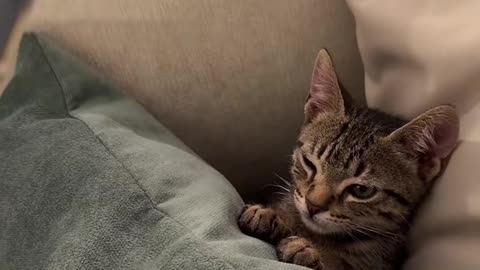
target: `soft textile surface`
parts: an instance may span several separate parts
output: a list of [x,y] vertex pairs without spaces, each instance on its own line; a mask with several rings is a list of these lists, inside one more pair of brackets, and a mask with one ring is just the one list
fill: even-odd
[[276,262],[273,249],[269,245],[240,233],[236,224],[236,217],[244,204],[229,182],[194,154],[138,105],[111,92],[108,85],[96,79],[80,65],[76,64],[43,41],[29,35],[22,43],[16,75],[0,100],[0,269],[223,269],[301,269],[295,266]]
[[95,67],[119,88],[134,96],[156,117],[197,153],[225,175],[243,195],[253,195],[276,179],[275,173],[286,176],[290,154],[303,118],[303,105],[309,85],[314,59],[320,48],[327,47],[332,54],[341,80],[360,103],[364,101],[363,74],[355,40],[353,19],[344,1],[334,0],[83,0],[38,0],[33,8],[29,29],[44,33]]
[[406,265],[406,269],[436,270],[441,269],[475,270],[480,269],[480,165],[480,61],[480,35],[479,20],[480,1],[474,0],[453,1],[423,0],[382,1],[378,0],[348,0],[356,20],[359,46],[365,64],[367,97],[369,105],[389,112],[408,116],[412,116],[430,107],[443,103],[450,103],[456,105],[461,117],[461,142],[453,156],[443,177],[439,179],[430,199],[420,213],[417,224],[413,227],[412,242],[412,257]]
[[21,37],[24,30],[27,10],[29,6],[30,0],[2,0],[0,3],[0,95],[2,94],[9,81],[13,75],[15,68],[16,58]]

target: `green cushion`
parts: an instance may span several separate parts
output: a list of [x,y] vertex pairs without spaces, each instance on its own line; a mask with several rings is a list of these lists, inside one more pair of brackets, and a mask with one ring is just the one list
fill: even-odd
[[295,266],[277,262],[272,247],[260,241],[241,234],[236,224],[236,218],[243,205],[242,200],[226,179],[197,156],[137,104],[111,90],[109,84],[97,78],[80,63],[43,39],[28,34],[23,40],[15,77],[0,100],[0,269],[301,269]]

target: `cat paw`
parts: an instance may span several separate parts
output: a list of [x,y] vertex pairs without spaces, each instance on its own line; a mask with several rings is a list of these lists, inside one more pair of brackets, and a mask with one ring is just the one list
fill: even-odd
[[286,231],[284,227],[281,223],[277,216],[274,209],[262,206],[263,205],[247,205],[243,210],[238,220],[239,228],[240,226],[241,231],[248,235],[261,239],[266,241],[273,242],[281,237]]
[[310,241],[302,237],[295,236],[291,236],[280,241],[276,248],[279,260],[285,262],[303,266],[318,270],[322,270],[323,266],[321,262],[321,258],[320,253],[318,249],[314,247]]

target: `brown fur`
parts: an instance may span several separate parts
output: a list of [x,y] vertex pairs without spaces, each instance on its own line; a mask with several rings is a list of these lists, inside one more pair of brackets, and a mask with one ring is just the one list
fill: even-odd
[[400,266],[410,222],[414,212],[440,172],[440,164],[452,152],[458,137],[458,118],[452,106],[443,105],[430,110],[409,122],[374,110],[345,105],[331,61],[325,50],[319,53],[313,75],[311,88],[305,107],[305,121],[292,157],[293,163],[291,168],[292,182],[288,184],[288,194],[271,206],[251,205],[246,207],[239,219],[240,228],[246,233],[276,245],[279,260],[318,269],[330,270],[355,269],[394,269]]

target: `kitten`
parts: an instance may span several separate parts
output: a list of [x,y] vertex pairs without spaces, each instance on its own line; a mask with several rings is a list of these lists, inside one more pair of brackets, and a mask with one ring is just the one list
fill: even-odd
[[286,196],[272,206],[247,205],[239,218],[239,225],[243,232],[274,244],[280,260],[317,269],[330,270],[395,269],[400,265],[413,213],[439,173],[457,143],[460,122],[453,107],[444,105],[431,109],[409,122],[374,110],[356,107],[345,102],[330,58],[326,50],[321,50],[317,58],[312,78],[311,88],[305,106],[305,120],[294,151],[291,172],[293,180]]

